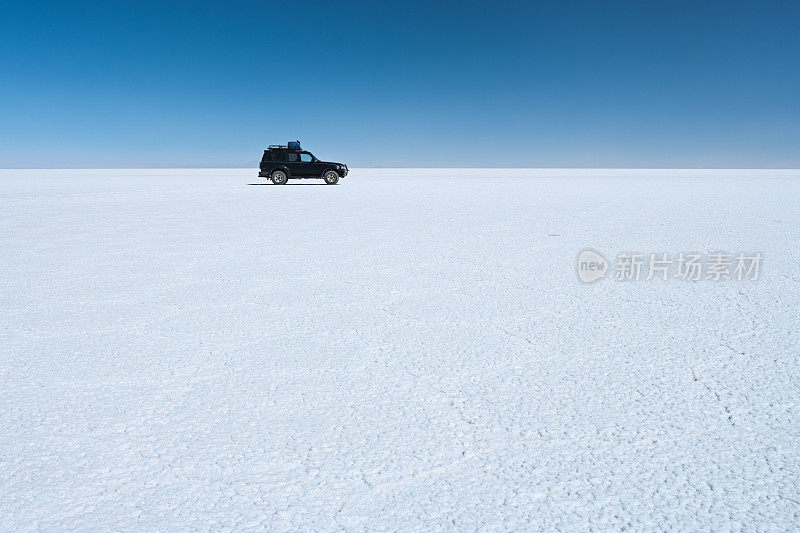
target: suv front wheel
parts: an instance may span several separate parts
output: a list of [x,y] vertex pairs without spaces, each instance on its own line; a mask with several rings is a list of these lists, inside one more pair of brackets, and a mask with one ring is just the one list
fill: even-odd
[[339,180],[339,174],[332,170],[328,170],[330,171],[325,172],[323,178],[327,184],[331,185],[335,185]]
[[280,170],[278,170],[272,173],[271,178],[272,182],[277,185],[286,184],[287,180],[287,176],[286,173]]

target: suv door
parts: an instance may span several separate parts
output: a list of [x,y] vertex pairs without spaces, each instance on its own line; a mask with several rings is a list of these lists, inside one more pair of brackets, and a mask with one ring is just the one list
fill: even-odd
[[299,177],[303,176],[298,152],[294,151],[285,151],[285,164],[289,172],[292,177]]
[[318,169],[318,164],[313,154],[304,151],[300,153],[299,173],[300,171],[304,177],[318,177],[321,173],[321,169]]

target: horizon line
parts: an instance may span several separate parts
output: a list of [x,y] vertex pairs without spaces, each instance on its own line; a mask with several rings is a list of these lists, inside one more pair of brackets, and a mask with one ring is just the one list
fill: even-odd
[[[452,169],[457,170],[462,169],[466,170],[481,169],[501,169],[518,170],[525,169],[548,170],[769,170],[800,171],[800,167],[663,167],[615,166],[596,166],[543,167],[525,166],[468,166],[464,167],[440,166],[359,166],[350,168],[350,170],[359,169]],[[182,166],[145,166],[115,167],[57,167],[1,167],[0,171],[19,170],[229,170],[233,169],[240,170],[248,169],[253,170],[258,170],[259,166],[206,166],[202,167]]]

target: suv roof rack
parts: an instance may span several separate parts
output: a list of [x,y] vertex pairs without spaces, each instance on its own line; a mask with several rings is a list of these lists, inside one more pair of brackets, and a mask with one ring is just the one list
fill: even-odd
[[289,147],[286,145],[270,145],[269,144],[268,149],[279,149],[297,151],[302,151],[302,148],[298,147]]
[[299,141],[290,141],[285,145],[269,145],[267,149],[281,149],[301,151],[302,149],[300,145]]

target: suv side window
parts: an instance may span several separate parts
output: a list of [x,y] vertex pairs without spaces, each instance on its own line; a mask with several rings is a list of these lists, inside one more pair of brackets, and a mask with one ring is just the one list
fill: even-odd
[[297,162],[298,160],[298,154],[295,152],[287,152],[286,155],[286,161],[289,162]]
[[301,162],[312,162],[313,158],[311,154],[309,153],[302,153],[301,152],[300,157]]
[[283,161],[282,152],[276,150],[272,150],[268,153],[270,153],[269,160],[272,161]]

